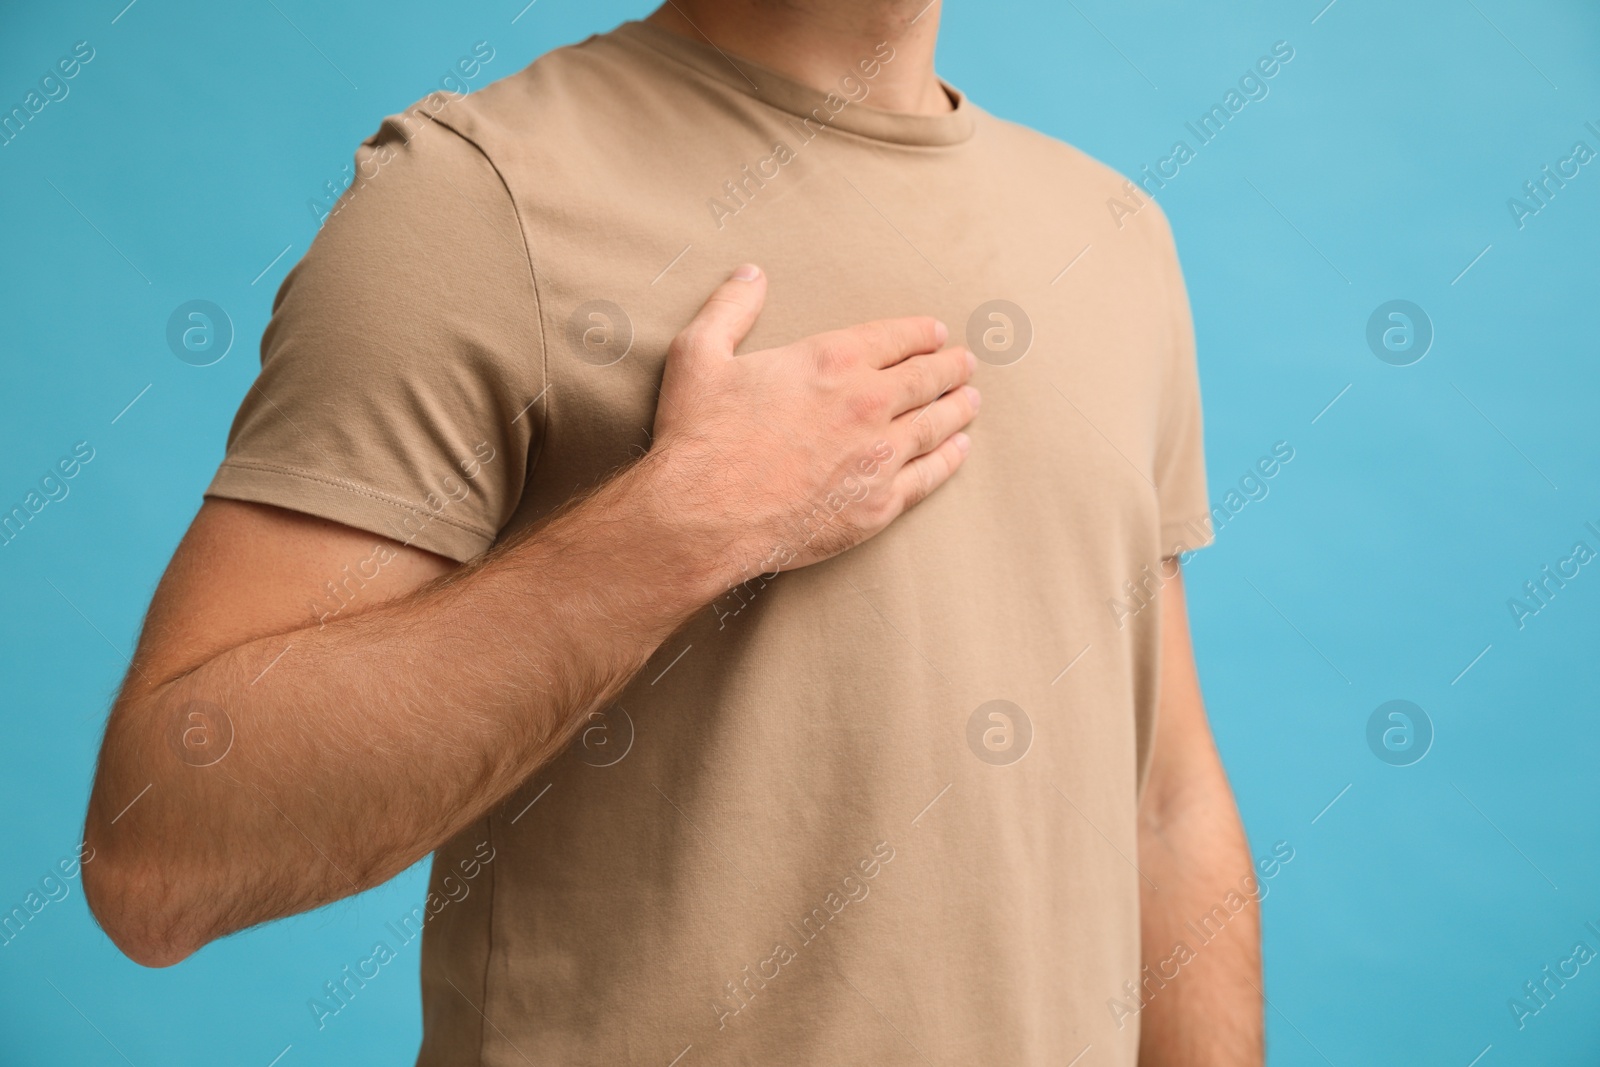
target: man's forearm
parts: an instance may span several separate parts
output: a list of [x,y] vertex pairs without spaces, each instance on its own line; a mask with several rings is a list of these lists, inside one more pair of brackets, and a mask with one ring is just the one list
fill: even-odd
[[1219,762],[1193,773],[1185,784],[1162,802],[1147,804],[1141,815],[1139,851],[1141,868],[1148,881],[1142,883],[1142,968],[1137,996],[1128,1009],[1141,1010],[1141,1067],[1249,1067],[1263,1063],[1258,883],[1236,808]]
[[[146,678],[136,668],[112,714],[89,811],[87,837],[96,859],[84,875],[92,905],[122,948],[141,963],[171,964],[216,937],[265,920],[302,911],[379,883],[411,865],[490,809],[565,745],[588,712],[619,691],[667,636],[720,590],[705,531],[683,530],[653,481],[653,454],[545,524],[462,570],[358,616],[245,643],[172,678]],[[198,711],[216,729],[219,718],[218,707],[233,731],[232,749],[216,764],[197,768],[175,754],[172,743]]]

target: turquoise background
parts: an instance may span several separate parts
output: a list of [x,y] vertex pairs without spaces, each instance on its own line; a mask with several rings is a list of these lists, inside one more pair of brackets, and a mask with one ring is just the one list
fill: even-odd
[[[1589,565],[1519,630],[1506,601],[1600,526],[1595,307],[1600,162],[1588,165],[1519,231],[1506,201],[1581,139],[1600,150],[1600,10],[1573,0],[1186,4],[988,0],[947,10],[939,69],[988,110],[1064,138],[1128,173],[1154,162],[1278,40],[1296,56],[1159,195],[1179,237],[1197,321],[1214,501],[1282,440],[1296,455],[1189,565],[1193,623],[1209,709],[1258,856],[1285,840],[1296,850],[1264,902],[1272,1064],[1578,1065],[1600,1061],[1600,966],[1585,967],[1519,1031],[1507,1001],[1600,923],[1599,655],[1600,565]],[[220,456],[228,421],[257,369],[255,349],[277,284],[317,231],[309,206],[384,115],[425,94],[480,39],[497,51],[479,82],[508,75],[542,52],[646,11],[641,3],[537,1],[436,3],[396,0],[362,6],[279,0],[0,4],[0,105],[10,108],[79,39],[97,55],[0,155],[0,510],[9,509],[79,440],[96,456],[0,555],[0,728],[0,911],[11,909],[76,844],[103,718],[152,589]],[[305,1002],[425,892],[420,866],[372,893],[223,941],[172,970],[144,971],[121,957],[89,919],[77,881],[0,950],[0,1064],[411,1063],[420,1034],[414,944],[319,1033]],[[230,354],[207,368],[179,362],[164,341],[168,314],[193,298],[221,304],[237,331]],[[1368,316],[1392,298],[1420,304],[1436,334],[1426,358],[1403,368],[1379,360],[1365,342]],[[1366,742],[1373,709],[1395,698],[1415,702],[1433,723],[1432,749],[1410,767],[1382,762]]]

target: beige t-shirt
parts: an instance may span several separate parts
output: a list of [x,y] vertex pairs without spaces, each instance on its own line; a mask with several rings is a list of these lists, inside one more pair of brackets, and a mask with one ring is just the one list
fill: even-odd
[[[210,494],[305,511],[466,561],[646,450],[665,348],[715,285],[744,260],[768,271],[770,296],[746,352],[874,318],[937,315],[983,358],[974,380],[985,396],[967,463],[949,484],[868,543],[823,564],[735,587],[671,640],[570,750],[436,856],[422,948],[425,1064],[1067,1064],[1134,1064],[1139,1026],[1107,1005],[1140,977],[1136,816],[1157,702],[1159,561],[1209,540],[1193,335],[1178,263],[1163,215],[1113,172],[1065,144],[987,115],[952,89],[953,112],[925,117],[875,110],[872,85],[896,59],[891,42],[864,56],[829,96],[655,27],[635,23],[564,49],[467,98],[437,94],[389,121],[358,151],[358,178],[280,291],[263,343],[261,378],[245,399]],[[397,954],[420,924],[404,923],[384,939]]]

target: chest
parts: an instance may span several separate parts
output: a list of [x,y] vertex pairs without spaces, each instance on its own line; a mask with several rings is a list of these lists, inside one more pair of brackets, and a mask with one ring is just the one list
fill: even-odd
[[1159,427],[1160,393],[1172,342],[1170,311],[1133,236],[1106,231],[1102,202],[991,162],[846,151],[820,141],[792,154],[787,163],[762,165],[763,136],[753,135],[720,158],[646,173],[638,168],[593,168],[584,181],[570,173],[562,190],[527,194],[524,208],[538,279],[546,381],[544,435],[527,510],[540,514],[648,448],[665,351],[711,290],[741,261],[760,263],[770,279],[766,307],[741,351],[754,351],[870,319],[915,314],[937,315],[981,359],[974,381],[985,396],[966,485],[946,505],[982,521],[1041,524],[1054,531],[1090,516],[1109,537],[1153,520],[1153,459]]

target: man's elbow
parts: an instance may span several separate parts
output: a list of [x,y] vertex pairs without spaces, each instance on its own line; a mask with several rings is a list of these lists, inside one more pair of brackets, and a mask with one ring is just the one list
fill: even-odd
[[163,968],[177,964],[200,949],[206,941],[186,932],[187,925],[164,879],[154,876],[146,864],[110,855],[104,849],[82,868],[83,891],[92,915],[114,945],[132,961],[146,967]]

